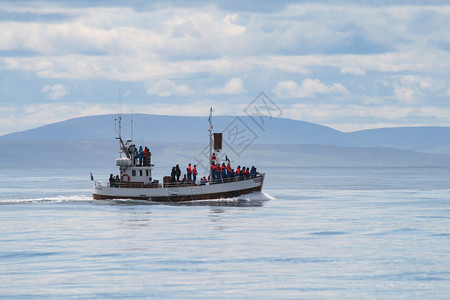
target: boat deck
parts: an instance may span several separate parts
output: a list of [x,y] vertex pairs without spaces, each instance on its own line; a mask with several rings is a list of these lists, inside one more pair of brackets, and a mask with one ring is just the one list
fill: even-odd
[[127,188],[163,188],[161,187],[168,188],[178,188],[182,187],[195,186],[212,185],[232,182],[250,180],[255,179],[262,178],[262,175],[258,173],[258,175],[254,177],[245,178],[243,179],[239,179],[235,178],[234,180],[226,179],[228,180],[218,180],[215,182],[209,182],[205,184],[198,183],[191,181],[169,182],[164,182],[163,185],[156,181],[149,184],[145,184],[144,182],[129,182],[113,183],[101,181],[95,181],[95,185],[99,187]]

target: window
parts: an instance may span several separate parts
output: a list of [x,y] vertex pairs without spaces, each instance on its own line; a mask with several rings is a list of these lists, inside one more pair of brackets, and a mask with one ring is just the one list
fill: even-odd
[[132,170],[132,176],[136,176],[136,170]]
[[143,175],[143,171],[141,170],[139,170],[139,174],[141,174],[138,176],[142,177]]

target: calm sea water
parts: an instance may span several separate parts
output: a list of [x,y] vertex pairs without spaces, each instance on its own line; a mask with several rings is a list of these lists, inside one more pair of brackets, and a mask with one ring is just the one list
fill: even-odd
[[250,299],[448,299],[450,292],[450,168],[295,168],[287,169],[265,168],[267,176],[263,194],[254,194],[234,199],[192,203],[188,205],[155,204],[143,202],[93,202],[91,194],[92,184],[88,174],[92,170],[96,179],[105,179],[116,170],[42,169],[37,170],[0,169],[0,298],[16,299],[51,298],[85,298]]

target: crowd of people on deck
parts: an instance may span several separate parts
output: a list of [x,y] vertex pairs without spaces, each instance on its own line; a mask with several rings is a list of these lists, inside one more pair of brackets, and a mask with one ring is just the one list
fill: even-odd
[[[199,180],[199,185],[206,185],[206,183],[220,183],[244,180],[256,177],[258,175],[256,167],[252,166],[251,168],[238,165],[236,169],[231,168],[231,163],[227,156],[225,156],[225,161],[221,164],[215,153],[211,157],[210,174],[208,177],[204,176]],[[151,166],[151,155],[152,155],[147,146],[144,147],[140,146],[138,151],[135,144],[131,144],[127,150],[131,161],[134,166]],[[190,162],[186,169],[186,173],[180,181],[180,178],[182,173],[179,164],[173,167],[171,173],[171,183],[197,183],[197,177],[198,173],[197,169],[197,165],[192,166]],[[111,187],[119,187],[121,180],[118,175],[114,176],[110,173],[109,182]]]
[[211,158],[211,177],[212,175],[211,182],[214,183],[221,183],[226,182],[243,180],[256,177],[257,175],[257,171],[256,167],[252,166],[251,168],[243,166],[242,169],[239,164],[236,170],[231,167],[231,163],[227,156],[225,156],[225,161],[221,165],[219,161],[218,163],[217,157],[214,152]]
[[[241,167],[240,165],[235,169],[231,168],[231,163],[227,156],[222,164],[218,161],[217,157],[214,152],[211,158],[210,173],[211,175],[207,177],[203,176],[199,181],[200,185],[204,185],[208,182],[215,183],[219,183],[236,181],[248,179],[256,177],[258,173],[256,167],[252,166],[251,168],[245,166]],[[181,170],[178,164],[172,168],[171,175],[171,182],[186,183],[193,182],[191,183],[196,183],[198,174],[196,164],[192,167],[190,162],[186,169],[186,173],[180,181],[181,174]]]
[[198,173],[197,170],[197,166],[195,165],[192,167],[190,162],[188,166],[186,169],[186,173],[181,181],[180,181],[181,171],[179,164],[172,168],[171,175],[171,182],[195,182],[197,181],[197,177]]
[[121,182],[121,181],[118,175],[114,176],[112,175],[114,174],[110,174],[109,181],[111,187],[119,187],[119,186]]
[[151,164],[151,155],[152,155],[148,147],[146,145],[144,148],[140,145],[139,150],[136,148],[135,144],[131,144],[128,148],[128,153],[133,165],[138,166],[150,166]]

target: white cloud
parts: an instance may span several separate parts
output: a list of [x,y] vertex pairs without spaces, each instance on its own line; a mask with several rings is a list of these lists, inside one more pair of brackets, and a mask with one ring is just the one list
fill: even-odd
[[[448,77],[450,66],[448,51],[449,28],[441,25],[450,23],[450,5],[362,5],[352,0],[344,7],[326,3],[301,3],[278,7],[275,11],[254,10],[245,3],[246,10],[224,8],[213,3],[196,2],[195,7],[166,2],[162,5],[142,5],[140,10],[130,6],[107,6],[61,5],[55,2],[30,2],[25,6],[10,0],[1,7],[4,12],[17,14],[20,18],[0,20],[0,78],[18,78],[21,72],[59,81],[70,78],[74,85],[81,86],[94,80],[103,88],[106,81],[130,82],[133,97],[141,100],[149,94],[163,97],[195,95],[199,106],[209,106],[211,94],[227,102],[226,95],[233,95],[233,99],[250,95],[256,96],[261,90],[274,93],[280,106],[291,104],[293,98],[321,98],[320,103],[332,107],[327,113],[337,111],[348,116],[358,115],[360,119],[353,122],[363,125],[362,118],[380,118],[371,124],[384,124],[397,121],[393,116],[415,123],[425,112],[418,107],[425,104],[430,109],[435,108],[434,114],[428,113],[429,118],[442,118],[442,123],[448,126],[446,115],[435,113],[450,106],[444,97],[450,96]],[[61,99],[70,92],[67,86],[49,85],[40,90],[53,100]],[[167,106],[161,106],[159,111],[169,113],[174,109],[182,114],[186,105]],[[314,116],[318,122],[326,121],[331,115],[321,118],[321,112],[316,110],[308,118]],[[27,75],[27,84],[40,88],[39,81]],[[345,104],[336,105],[342,97],[325,97],[325,95],[345,95]],[[47,15],[63,16],[49,22],[45,19]],[[19,101],[31,103],[32,96],[26,95]],[[216,78],[230,79],[225,84]],[[189,112],[195,112],[195,106],[189,106]],[[393,99],[396,106],[386,106]],[[79,88],[80,99],[86,96]],[[52,108],[43,106],[40,113]],[[2,79],[0,84],[13,83]],[[206,81],[209,86],[200,90]],[[95,90],[100,96],[105,91]],[[235,108],[241,104],[234,102]]]
[[16,132],[65,120],[77,117],[105,114],[112,114],[117,113],[117,106],[114,104],[104,104],[106,105],[77,102],[71,103],[65,103],[55,102],[57,103],[45,104],[37,104],[22,106],[16,106],[13,114],[7,111],[0,110],[0,135]]
[[302,81],[300,87],[296,82],[292,81],[286,81],[278,82],[276,87],[273,91],[275,95],[281,98],[313,98],[317,94],[330,94],[334,93],[340,94],[344,94],[348,93],[347,89],[343,85],[339,83],[335,83],[328,86],[324,84],[317,79],[306,79]]
[[340,71],[342,75],[343,74],[351,74],[359,76],[364,75],[366,75],[366,73],[365,69],[356,67],[342,67]]
[[232,78],[227,82],[225,83],[224,87],[215,89],[211,89],[207,91],[207,93],[212,94],[229,94],[227,95],[234,94],[239,94],[245,92],[244,83],[243,85],[243,80],[239,78]]
[[450,109],[443,109],[430,106],[416,107],[407,107],[399,105],[386,105],[370,106],[354,104],[343,105],[335,104],[301,103],[297,103],[283,108],[283,117],[312,122],[328,126],[343,131],[352,131],[373,128],[401,126],[408,126],[408,119],[412,117],[420,119],[415,125],[438,125],[442,122],[450,123]]
[[[58,103],[29,105],[13,108],[0,106],[0,136],[6,134],[29,129],[44,125],[79,117],[95,115],[110,114],[117,114],[117,103],[101,104],[95,104],[82,102],[64,103],[56,102]],[[241,114],[243,108],[231,105],[227,102],[209,100],[205,105],[205,101],[196,101],[184,104],[162,103],[153,103],[146,105],[133,105],[125,102],[122,111],[131,111],[142,113],[168,115],[179,115],[200,116],[207,117],[209,113],[209,107],[213,107],[217,114]]]
[[69,88],[67,87],[63,84],[56,84],[52,85],[48,85],[44,86],[41,92],[47,94],[48,97],[53,100],[59,100],[70,93]]
[[167,79],[163,79],[155,83],[149,83],[147,87],[147,93],[151,95],[156,95],[161,97],[176,96],[187,96],[192,94],[193,92],[188,86],[184,84],[178,85],[172,81]]
[[400,87],[395,87],[394,91],[394,95],[396,99],[400,101],[405,103],[412,104],[416,102],[416,99],[414,90],[410,88],[404,87],[402,87],[398,86]]
[[225,24],[224,32],[231,36],[241,35],[245,32],[246,28],[243,26],[237,25],[236,22],[238,18],[238,14],[227,14],[225,18],[223,20],[224,26]]
[[428,77],[421,76],[415,75],[407,75],[405,76],[398,76],[393,78],[393,84],[394,90],[393,94],[394,98],[401,102],[405,103],[409,105],[417,104],[421,102],[428,102],[427,94],[441,91],[445,88],[446,82],[442,80],[438,79],[434,80]]

